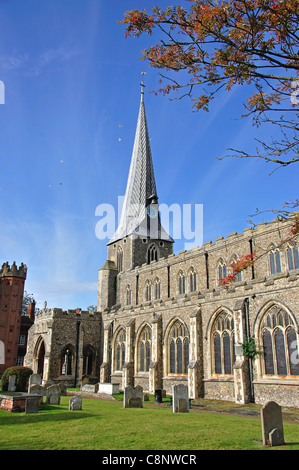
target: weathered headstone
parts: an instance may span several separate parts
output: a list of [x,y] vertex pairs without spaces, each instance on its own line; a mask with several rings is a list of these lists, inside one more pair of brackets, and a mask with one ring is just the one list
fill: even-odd
[[38,395],[43,397],[44,393],[44,387],[40,385],[36,384],[34,384],[29,387],[28,393],[35,395]]
[[26,397],[25,412],[27,414],[38,413],[39,409],[39,397],[28,397],[27,399]]
[[173,411],[174,413],[179,412],[189,412],[189,403],[188,390],[188,386],[181,384],[177,385],[174,385],[173,388]]
[[125,387],[124,392],[124,400],[123,404],[124,408],[142,408],[143,406],[143,389],[141,386],[137,385],[135,388],[131,386],[129,386]]
[[11,375],[10,377],[9,375],[8,382],[8,391],[11,392],[15,392],[16,390],[16,375]]
[[97,384],[86,384],[81,387],[81,391],[86,392],[93,393],[97,393],[98,391],[99,385]]
[[144,401],[149,401],[149,396],[150,395],[146,394],[144,396]]
[[269,401],[262,407],[261,412],[261,418],[263,441],[263,445],[268,445],[275,446],[284,444],[284,439],[283,424],[281,407],[276,403],[272,401]]
[[155,390],[155,403],[162,403],[162,399],[163,391],[161,390]]
[[57,385],[52,385],[47,388],[46,399],[46,403],[48,404],[59,405],[60,403],[60,398],[61,394],[60,387]]
[[41,375],[36,373],[37,374],[32,374],[29,376],[28,389],[28,393],[30,388],[33,385],[41,385],[42,381],[42,379]]
[[67,387],[65,383],[63,382],[59,382],[59,384],[58,384],[60,389],[61,395],[65,396],[67,395],[66,391],[67,393]]
[[82,410],[82,398],[77,396],[75,396],[71,398],[69,404],[69,410]]

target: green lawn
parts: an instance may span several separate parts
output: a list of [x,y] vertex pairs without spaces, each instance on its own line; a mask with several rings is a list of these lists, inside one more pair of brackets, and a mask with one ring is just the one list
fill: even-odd
[[[124,409],[121,401],[107,401],[83,398],[83,411],[69,411],[68,407],[70,396],[62,396],[60,406],[44,405],[39,414],[11,413],[0,410],[0,450],[149,450],[217,450],[226,449],[230,450],[241,449],[247,450],[266,449],[262,444],[261,425],[259,418],[195,412],[174,414],[170,407],[154,407],[146,403],[142,409]],[[286,445],[274,449],[299,449],[299,425],[294,423],[284,423],[284,430]]]

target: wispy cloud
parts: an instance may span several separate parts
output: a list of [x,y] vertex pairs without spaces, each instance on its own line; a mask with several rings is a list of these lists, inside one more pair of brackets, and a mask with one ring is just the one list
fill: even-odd
[[45,70],[50,67],[60,68],[65,66],[65,63],[68,62],[75,57],[82,55],[82,51],[76,48],[60,45],[55,48],[47,49],[41,52],[36,56],[31,56],[27,53],[19,53],[18,51],[14,51],[9,55],[4,55],[0,56],[0,66],[2,70],[7,72],[15,70],[22,71],[27,75],[40,75]]

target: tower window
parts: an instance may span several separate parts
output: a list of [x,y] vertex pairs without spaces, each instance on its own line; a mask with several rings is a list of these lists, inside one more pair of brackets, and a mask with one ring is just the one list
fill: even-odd
[[121,247],[118,248],[117,257],[117,268],[120,273],[123,269],[123,251]]
[[158,259],[158,253],[157,248],[155,244],[153,244],[149,246],[147,253],[147,263],[149,264],[153,261],[157,261]]

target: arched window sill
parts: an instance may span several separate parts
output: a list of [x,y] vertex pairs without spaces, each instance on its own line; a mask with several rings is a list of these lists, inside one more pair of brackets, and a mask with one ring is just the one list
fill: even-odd
[[271,375],[267,376],[261,377],[258,379],[253,381],[253,384],[271,384],[290,385],[294,385],[298,386],[299,384],[299,376],[274,376],[276,375],[270,376]]

